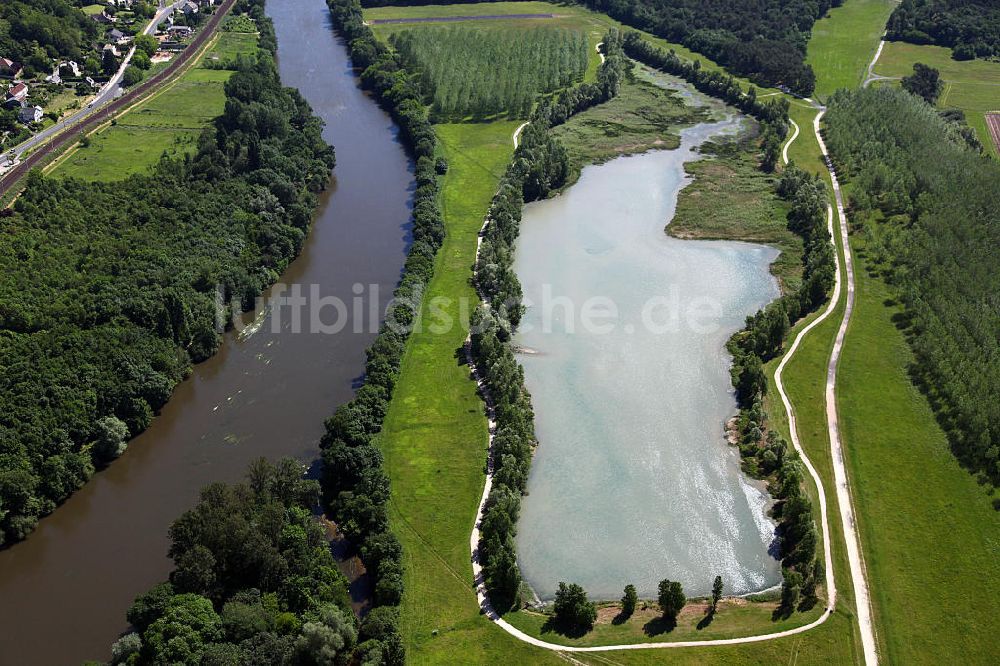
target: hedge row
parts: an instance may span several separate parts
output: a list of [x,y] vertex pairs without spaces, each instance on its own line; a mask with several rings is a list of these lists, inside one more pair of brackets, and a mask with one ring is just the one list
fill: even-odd
[[508,342],[521,317],[521,286],[512,267],[523,203],[544,197],[564,184],[570,170],[566,151],[547,129],[588,107],[608,100],[617,95],[627,62],[621,50],[621,37],[614,29],[604,39],[607,56],[598,73],[598,84],[581,84],[543,102],[536,109],[494,197],[487,218],[488,222],[476,265],[476,286],[484,301],[471,318],[471,350],[474,363],[482,377],[493,408],[496,427],[490,454],[494,474],[492,489],[485,506],[479,548],[484,578],[492,605],[501,613],[519,603],[521,581],[516,558],[515,538],[521,495],[524,491],[535,440],[531,399],[524,386],[523,373]]

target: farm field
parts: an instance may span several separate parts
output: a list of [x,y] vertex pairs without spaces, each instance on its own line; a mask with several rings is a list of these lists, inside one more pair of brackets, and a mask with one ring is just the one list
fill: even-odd
[[987,128],[992,140],[995,149],[1000,151],[1000,113],[988,113],[986,116],[986,120]]
[[256,52],[256,34],[223,32],[207,49],[197,65],[185,72],[173,83],[166,86],[119,117],[115,124],[105,127],[90,135],[90,146],[77,146],[54,164],[51,173],[57,176],[76,177],[94,181],[113,181],[146,171],[157,163],[162,155],[177,156],[195,152],[199,135],[211,120],[223,113],[225,104],[224,84],[232,73],[228,70],[210,69],[203,66],[208,59],[231,60],[238,54],[251,55]]
[[815,23],[808,46],[806,62],[812,66],[816,75],[817,83],[814,97],[823,101],[839,88],[854,88],[860,86],[867,72],[867,67],[873,57],[885,28],[886,22],[897,2],[893,0],[848,0],[844,4],[829,11],[828,15]]
[[426,27],[421,30],[401,30],[392,35],[392,44],[410,69],[422,72],[423,80],[433,92],[432,115],[439,120],[459,121],[469,117],[480,119],[504,114],[510,118],[528,118],[537,94],[549,93],[581,81],[587,69],[589,56],[588,41],[585,32],[561,28],[541,27],[525,30],[506,28],[461,27]]
[[991,139],[986,123],[985,114],[991,111],[1000,111],[1000,62],[982,60],[958,61],[951,59],[951,48],[929,45],[920,45],[898,42],[887,42],[879,61],[873,70],[879,75],[896,78],[911,74],[913,65],[919,62],[938,69],[944,86],[937,105],[940,109],[957,108],[965,111],[968,124],[974,128],[987,153],[1000,159],[997,146]]
[[[1000,628],[1000,601],[996,582],[1000,577],[1000,563],[995,556],[1000,537],[1000,515],[990,506],[991,499],[955,459],[926,399],[908,378],[907,368],[913,361],[912,351],[892,320],[899,311],[885,282],[865,272],[863,257],[857,270],[858,296],[856,312],[846,340],[840,371],[839,406],[867,564],[872,583],[873,603],[885,663],[943,663],[960,657],[967,663],[988,663]],[[854,240],[858,253],[864,253],[864,241]],[[976,590],[970,594],[954,595],[955,590]]]
[[[364,13],[366,20],[468,16],[485,16],[529,14],[553,14],[553,19],[492,19],[487,22],[489,27],[512,27],[523,29],[543,26],[562,27],[586,30],[591,50],[585,80],[594,80],[600,61],[596,51],[596,46],[609,27],[617,27],[623,30],[632,30],[606,15],[576,5],[559,5],[546,2],[533,1],[529,2],[494,2],[452,5],[428,5],[367,8]],[[680,45],[643,33],[643,38],[661,48],[674,51],[680,58],[700,61],[702,68],[711,71],[725,71],[711,60]],[[439,22],[403,24],[376,24],[371,26],[376,35],[383,39],[393,32],[403,29],[423,29],[429,26],[441,26]],[[776,90],[757,87],[759,94],[778,94]],[[740,77],[734,77],[745,88],[752,84]],[[462,22],[466,26],[472,26],[475,22]]]

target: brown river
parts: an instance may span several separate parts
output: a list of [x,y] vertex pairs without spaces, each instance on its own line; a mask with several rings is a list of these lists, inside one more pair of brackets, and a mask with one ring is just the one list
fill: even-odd
[[[199,489],[210,482],[237,480],[253,458],[293,456],[307,463],[315,459],[324,419],[352,395],[353,387],[363,368],[364,350],[374,337],[368,301],[362,309],[347,308],[348,325],[338,334],[295,332],[294,320],[272,326],[273,313],[265,317],[257,333],[242,337],[230,333],[218,355],[196,367],[149,429],[130,443],[126,453],[42,522],[29,539],[0,552],[0,665],[77,664],[86,659],[108,659],[111,644],[127,627],[124,613],[136,595],[166,577],[169,570],[167,529],[171,521],[196,502]],[[287,285],[301,285],[305,295],[316,284],[321,297],[338,296],[350,305],[356,298],[355,284],[364,285],[364,298],[376,284],[384,304],[400,274],[407,242],[412,170],[389,117],[358,89],[344,45],[333,33],[324,0],[268,0],[266,9],[275,22],[279,46],[279,65],[284,85],[297,87],[326,122],[325,138],[336,147],[337,167],[303,252],[280,279]],[[367,321],[359,327],[349,320],[358,313]],[[327,323],[337,318],[331,307],[323,316]]]

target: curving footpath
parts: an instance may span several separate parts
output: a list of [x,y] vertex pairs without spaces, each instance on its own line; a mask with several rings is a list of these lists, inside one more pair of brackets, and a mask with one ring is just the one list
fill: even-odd
[[[519,137],[524,128],[530,123],[526,121],[516,128],[512,138],[515,151],[519,145]],[[485,230],[485,222],[481,232]],[[477,253],[477,259],[478,257],[478,251]]]
[[899,77],[891,77],[875,74],[874,69],[885,45],[884,32],[882,38],[880,41],[873,58],[868,67],[866,77],[862,83],[862,88],[867,88],[873,81],[886,81],[895,80]]
[[790,118],[788,120],[794,129],[793,133],[783,147],[782,152],[783,163],[787,165],[789,163],[788,150],[791,145],[799,135],[800,129],[796,122]]

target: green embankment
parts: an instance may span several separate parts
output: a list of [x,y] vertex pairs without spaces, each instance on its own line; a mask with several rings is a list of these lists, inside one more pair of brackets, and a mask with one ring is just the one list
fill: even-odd
[[120,116],[113,125],[106,126],[90,136],[90,145],[77,147],[56,163],[52,172],[54,176],[75,177],[93,181],[112,181],[122,179],[132,174],[145,172],[156,164],[163,153],[173,156],[196,153],[198,136],[209,123],[224,112],[225,104],[224,84],[232,74],[231,70],[206,68],[207,63],[232,61],[240,54],[251,55],[256,52],[257,34],[221,32],[196,65],[184,73],[176,80]]
[[920,45],[898,42],[891,42],[886,45],[874,70],[879,75],[897,78],[912,74],[914,64],[919,62],[938,69],[944,86],[937,102],[938,109],[957,108],[965,112],[968,124],[974,128],[987,153],[996,158],[1000,156],[986,126],[985,113],[1000,110],[1000,62],[983,60],[959,61],[951,59],[951,48],[929,45]]
[[813,67],[817,81],[814,96],[823,101],[838,88],[858,88],[867,74],[867,67],[873,57],[889,16],[896,4],[896,0],[849,0],[841,6],[833,9],[814,25],[808,45],[806,62]]
[[[880,643],[886,663],[945,663],[960,658],[966,663],[990,663],[996,654],[1000,623],[1000,598],[989,591],[1000,577],[1000,560],[995,556],[1000,539],[1000,514],[993,510],[984,491],[952,455],[945,436],[937,424],[927,400],[911,382],[906,371],[914,356],[892,319],[899,311],[884,280],[868,275],[861,260],[857,276],[857,305],[845,344],[839,375],[838,401],[872,593]],[[863,252],[863,242],[852,242]]]
[[404,636],[412,663],[494,663],[503,659],[537,659],[530,647],[512,639],[481,617],[472,585],[469,536],[485,480],[484,471],[487,448],[487,426],[482,403],[460,351],[467,333],[469,309],[479,301],[469,281],[477,244],[477,236],[490,201],[513,150],[511,136],[517,124],[513,122],[437,125],[438,138],[451,167],[442,181],[442,205],[447,235],[435,262],[435,274],[426,291],[422,319],[430,319],[430,301],[445,305],[440,309],[457,322],[448,332],[416,331],[409,340],[392,401],[379,440],[392,483],[391,521],[405,551],[405,593],[402,611]]
[[575,115],[562,125],[553,128],[553,133],[567,149],[574,174],[568,179],[570,184],[576,181],[582,168],[589,164],[599,164],[619,156],[643,152],[653,149],[675,149],[681,144],[678,128],[708,118],[708,113],[701,108],[688,106],[680,96],[651,82],[662,75],[636,67],[636,79],[624,81],[619,95],[611,100]]
[[685,164],[685,170],[694,180],[683,189],[678,199],[676,212],[666,229],[671,236],[688,239],[731,239],[772,245],[782,252],[771,266],[771,272],[779,279],[783,293],[796,291],[801,281],[803,244],[801,237],[788,230],[786,217],[789,207],[775,192],[777,175],[762,172],[759,167],[759,152],[756,138],[749,137],[741,141],[702,145],[705,158]]

